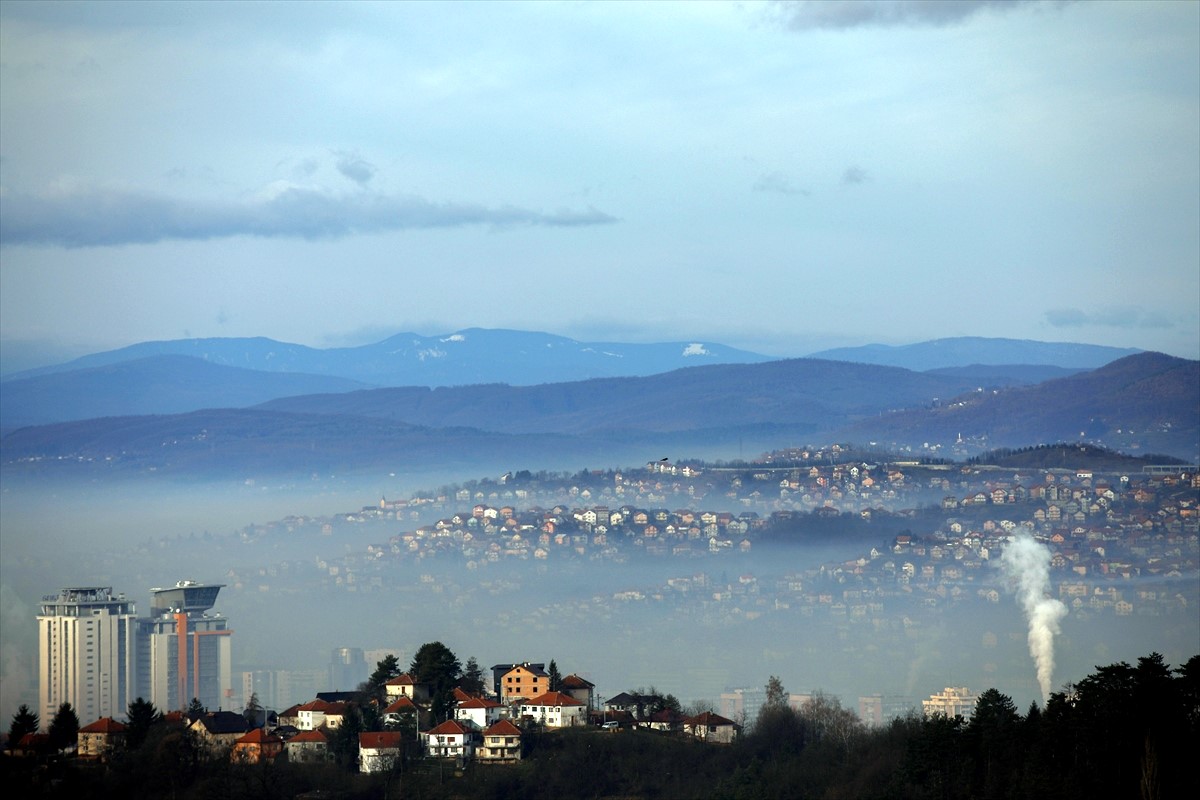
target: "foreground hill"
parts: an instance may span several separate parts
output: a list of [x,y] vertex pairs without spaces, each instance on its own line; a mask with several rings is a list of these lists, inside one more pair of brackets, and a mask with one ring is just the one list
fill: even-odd
[[321,392],[341,392],[365,388],[363,383],[333,376],[296,373],[272,373],[220,365],[189,356],[159,355],[103,366],[5,381],[0,396],[0,428],[9,429],[25,426],[109,416],[180,413],[205,408],[246,407],[284,396]]
[[1099,369],[1026,387],[975,393],[936,408],[910,410],[857,423],[843,431],[845,436],[908,444],[926,441],[952,441],[959,436],[992,447],[1018,447],[1047,442],[1087,440],[1121,450],[1161,452],[1194,462],[1200,449],[1200,361],[1185,360],[1158,353],[1143,353],[1120,359]]

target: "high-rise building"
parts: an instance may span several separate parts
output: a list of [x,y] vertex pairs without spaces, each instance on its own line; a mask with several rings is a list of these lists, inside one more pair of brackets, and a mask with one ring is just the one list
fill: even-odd
[[923,700],[922,705],[925,716],[943,715],[951,719],[958,715],[969,719],[978,699],[968,687],[946,687],[943,692],[932,694],[928,700]]
[[39,653],[39,714],[43,724],[49,724],[62,703],[70,703],[82,724],[87,724],[102,717],[124,715],[131,698],[130,693],[135,684],[135,606],[122,595],[114,595],[111,587],[68,587],[56,594],[43,597],[38,617]]
[[358,648],[345,647],[334,649],[331,653],[329,668],[329,685],[333,691],[353,691],[369,677],[369,671],[363,650]]
[[219,614],[209,614],[223,585],[217,584],[206,585],[185,579],[170,588],[152,588],[151,617],[138,620],[137,659],[138,694],[163,711],[186,709],[194,698],[209,710],[228,709],[235,703],[232,669],[231,638],[233,631],[228,628],[228,621]]

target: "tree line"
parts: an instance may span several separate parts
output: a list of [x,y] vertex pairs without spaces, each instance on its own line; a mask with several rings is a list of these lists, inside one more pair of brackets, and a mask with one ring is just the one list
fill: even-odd
[[[1021,713],[1010,697],[993,688],[982,693],[970,717],[906,715],[872,729],[836,699],[819,693],[798,709],[789,708],[783,684],[773,676],[766,686],[767,701],[754,724],[730,745],[705,744],[684,736],[643,731],[580,729],[533,733],[525,761],[511,766],[467,765],[457,768],[421,758],[416,743],[390,776],[357,775],[349,758],[327,766],[275,763],[243,765],[208,758],[184,730],[164,724],[152,705],[139,700],[129,708],[130,737],[124,750],[104,765],[85,766],[66,760],[49,766],[18,758],[0,758],[0,781],[23,796],[70,797],[74,800],[118,796],[188,800],[207,798],[289,798],[318,788],[352,800],[392,797],[475,800],[586,798],[757,800],[850,800],[1018,800],[1050,797],[1077,800],[1113,797],[1153,800],[1200,796],[1200,778],[1191,761],[1200,749],[1200,654],[1174,669],[1156,652],[1130,663],[1107,664]],[[462,680],[467,673],[447,649],[431,647],[410,672],[427,669]],[[362,689],[374,692],[399,665],[385,658]],[[10,734],[30,724],[28,708],[15,715]]]

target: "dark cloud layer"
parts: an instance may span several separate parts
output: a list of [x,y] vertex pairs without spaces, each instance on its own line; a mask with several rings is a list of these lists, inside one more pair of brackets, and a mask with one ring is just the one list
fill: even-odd
[[240,203],[202,202],[140,192],[92,189],[45,196],[5,193],[0,218],[0,244],[57,245],[67,247],[108,246],[152,243],[169,240],[206,240],[237,236],[325,239],[365,233],[478,225],[567,227],[614,223],[616,218],[590,207],[585,211],[563,210],[547,213],[512,206],[492,207],[466,203],[436,203],[419,197],[372,194],[341,196],[303,188],[289,188],[267,200]]
[[773,15],[790,30],[831,29],[845,29],[858,27],[921,26],[942,26],[958,23],[985,9],[1006,10],[1028,4],[1032,0],[779,0],[773,4]]

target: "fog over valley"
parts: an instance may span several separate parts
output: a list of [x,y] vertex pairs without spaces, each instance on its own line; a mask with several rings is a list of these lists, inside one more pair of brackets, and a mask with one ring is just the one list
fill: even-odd
[[[492,561],[459,545],[405,555],[403,535],[504,502],[476,499],[522,485],[513,477],[454,481],[410,476],[313,480],[313,485],[139,483],[7,487],[1,513],[5,708],[18,704],[36,691],[34,622],[38,597],[69,585],[110,585],[142,607],[150,589],[183,579],[225,584],[215,607],[234,629],[234,676],[257,669],[327,674],[333,649],[393,650],[409,656],[424,641],[443,641],[464,659],[474,655],[483,664],[556,659],[564,669],[587,676],[604,696],[652,686],[688,701],[710,701],[736,688],[760,690],[768,675],[779,675],[794,692],[829,692],[854,709],[860,696],[878,694],[912,706],[945,686],[1000,686],[1022,704],[1041,701],[1027,639],[1027,624],[997,565],[954,579],[939,578],[943,602],[928,594],[861,601],[854,586],[833,572],[895,545],[898,536],[929,533],[948,516],[937,505],[945,498],[942,489],[916,489],[904,497],[904,508],[925,509],[896,516],[878,513],[865,522],[859,514],[819,520],[808,514],[795,534],[746,533],[747,545],[682,554],[646,548],[651,538],[624,541],[605,555],[589,545],[587,557],[551,546],[546,558],[524,554]],[[1152,618],[1106,613],[1067,614],[1055,644],[1054,689],[1096,664],[1162,651],[1173,663],[1200,647],[1193,613],[1163,605]],[[519,514],[531,505],[561,520],[588,507],[578,486],[654,478],[645,466],[613,472],[521,474],[543,488],[522,503],[511,503]],[[655,507],[767,517],[780,504],[713,491],[696,503],[684,492],[662,495]],[[1135,591],[1140,580],[1165,597],[1165,591],[1196,598],[1194,541],[1190,572],[1176,579],[1135,579],[1123,582],[1123,592]],[[963,513],[962,520],[1020,519],[1032,509],[989,509],[986,515]],[[976,595],[990,586],[1000,592],[998,603]],[[381,502],[401,502],[403,509],[380,511]],[[734,476],[755,474],[754,467],[725,471]],[[761,482],[779,494],[777,475]],[[279,697],[275,702],[302,702],[306,697]],[[677,488],[700,484],[674,479]],[[807,470],[784,470],[778,474],[807,474]]]

